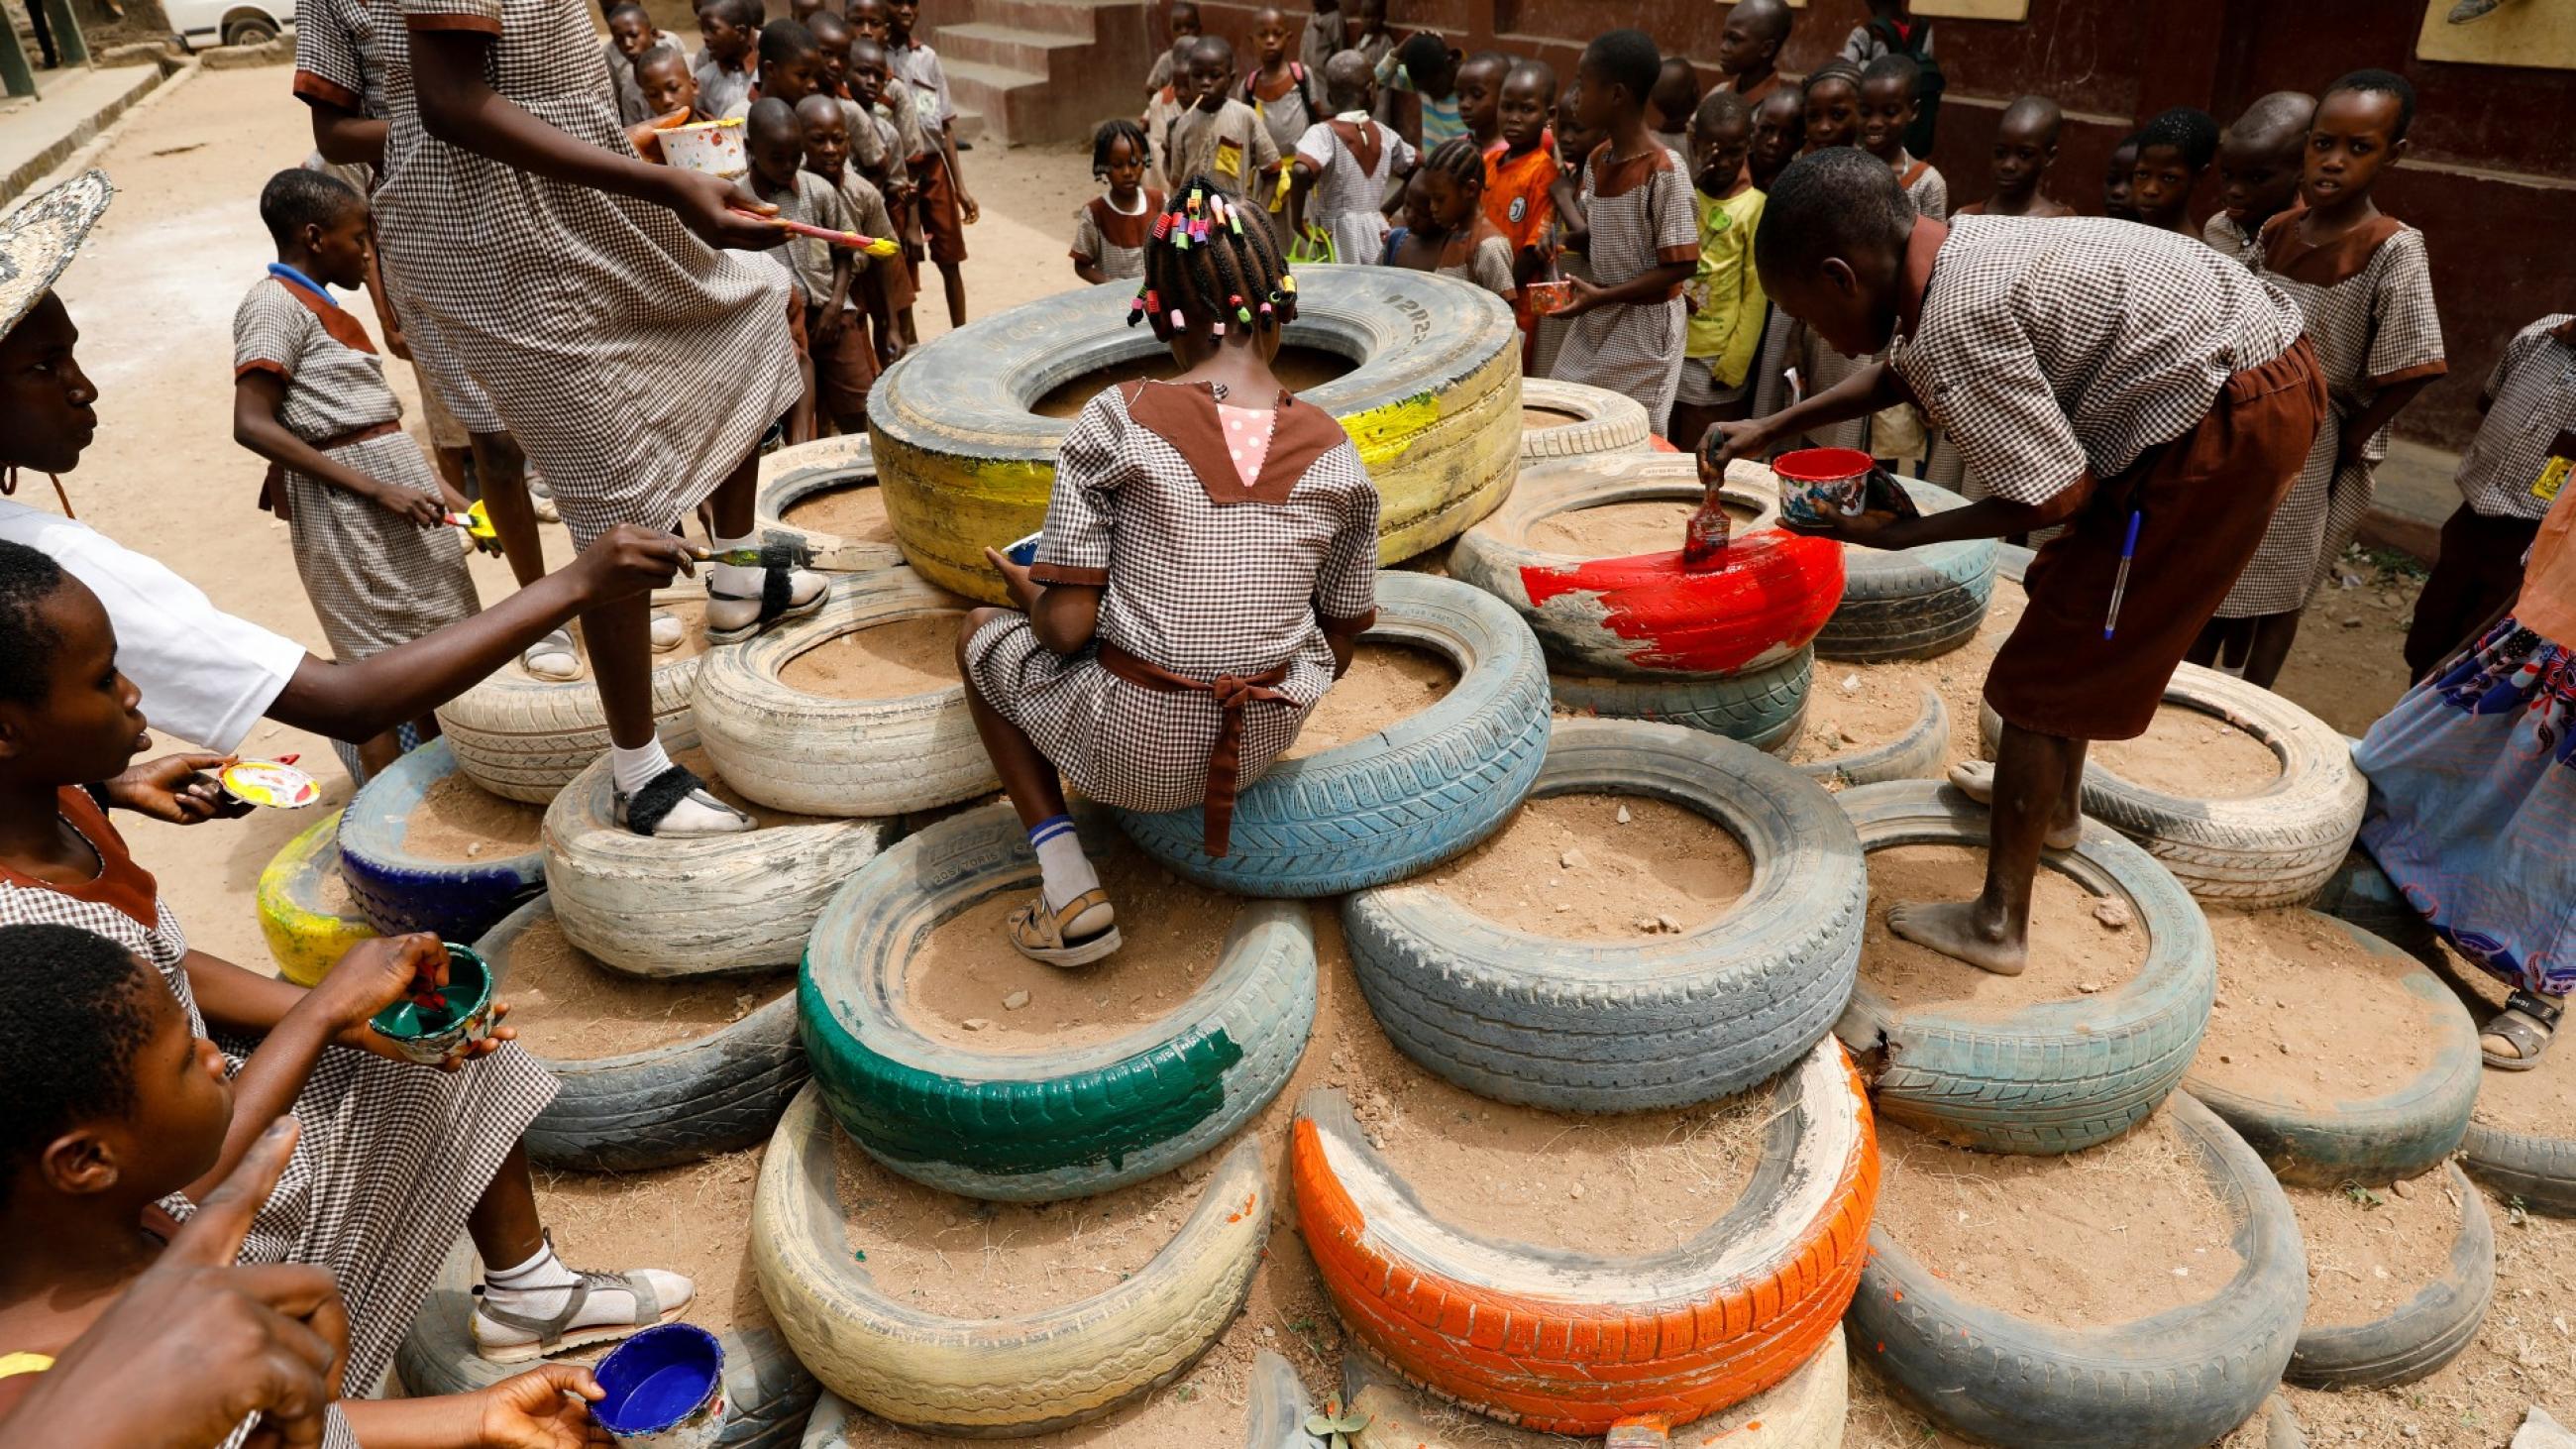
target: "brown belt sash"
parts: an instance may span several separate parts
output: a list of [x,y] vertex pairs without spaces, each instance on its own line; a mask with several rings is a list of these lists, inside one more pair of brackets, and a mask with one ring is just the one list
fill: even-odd
[[1209,756],[1203,811],[1203,848],[1209,856],[1221,858],[1229,854],[1231,817],[1238,793],[1245,704],[1255,700],[1285,700],[1289,697],[1273,687],[1285,679],[1290,666],[1284,662],[1251,677],[1225,673],[1212,680],[1196,680],[1165,669],[1112,644],[1103,643],[1096,654],[1101,665],[1114,677],[1162,692],[1211,694],[1221,713],[1220,727]]
[[[401,432],[399,420],[387,420],[311,444],[317,451],[326,452]],[[257,506],[264,511],[274,511],[274,500],[282,495],[285,470],[283,465],[271,462],[264,476]]]

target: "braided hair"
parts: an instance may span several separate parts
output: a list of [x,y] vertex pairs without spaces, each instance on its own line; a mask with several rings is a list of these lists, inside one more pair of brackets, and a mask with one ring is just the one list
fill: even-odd
[[1123,139],[1131,144],[1131,153],[1141,161],[1150,159],[1149,143],[1142,126],[1136,119],[1117,117],[1101,122],[1094,132],[1091,157],[1092,173],[1095,179],[1105,178],[1108,169],[1110,152],[1116,142]]
[[1166,342],[1196,330],[1222,339],[1229,324],[1246,329],[1274,327],[1296,319],[1296,284],[1272,235],[1266,217],[1239,198],[1224,194],[1212,179],[1200,173],[1174,192],[1164,211],[1155,217],[1144,251],[1144,281],[1130,309],[1128,322],[1149,321],[1157,337]]
[[1423,163],[1428,170],[1446,176],[1452,183],[1471,193],[1480,193],[1485,185],[1486,172],[1481,148],[1471,136],[1462,135],[1451,139],[1433,150]]

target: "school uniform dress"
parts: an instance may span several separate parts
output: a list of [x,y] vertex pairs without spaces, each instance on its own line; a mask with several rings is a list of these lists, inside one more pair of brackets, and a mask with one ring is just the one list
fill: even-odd
[[[397,69],[405,76],[408,107],[408,37],[392,0],[306,0],[298,5],[293,93],[310,103],[317,102],[373,119],[390,119],[386,76]],[[383,276],[394,296],[390,300],[425,392],[468,433],[494,434],[506,430],[490,400],[428,312],[408,292],[404,279],[386,256],[385,234],[393,223],[380,205],[370,221]],[[363,194],[375,195],[383,177],[373,170]],[[390,136],[385,162],[393,164]]]
[[1032,575],[1039,583],[1103,587],[1095,643],[1070,657],[1049,651],[1019,613],[990,620],[967,641],[968,679],[984,700],[1023,730],[1080,794],[1134,811],[1165,811],[1206,804],[1209,853],[1223,855],[1233,792],[1257,779],[1294,739],[1308,712],[1332,684],[1334,664],[1325,630],[1352,637],[1374,621],[1378,496],[1349,438],[1329,414],[1282,391],[1270,415],[1221,405],[1208,386],[1135,381],[1103,391],[1083,409],[1065,440]]
[[2261,271],[2263,250],[2259,232],[2249,233],[2239,226],[2226,211],[2222,210],[2211,216],[2203,228],[2202,239],[2210,247],[2253,270]]
[[2339,468],[2343,420],[2368,407],[2382,387],[2447,371],[2422,234],[2385,215],[2325,247],[2307,246],[2298,236],[2298,214],[2286,214],[2263,227],[2263,276],[2299,305],[2334,404],[2292,492],[2277,511],[2260,548],[2216,616],[2238,618],[2297,612],[2327,580],[2369,509],[2374,489],[2374,464],[2388,453],[2385,430],[2366,444],[2360,460]]
[[1509,303],[1517,301],[1519,290],[1513,267],[1512,245],[1481,211],[1474,216],[1470,225],[1447,238],[1433,268],[1435,274],[1456,277],[1488,290]]
[[1945,177],[1927,161],[1920,160],[1901,148],[1899,154],[1892,164],[1907,198],[1919,215],[1945,221],[1949,216],[1949,197]]
[[[249,1266],[293,1262],[330,1268],[348,1307],[350,1348],[343,1383],[359,1393],[379,1382],[474,1206],[526,1129],[557,1092],[556,1079],[513,1042],[505,1045],[454,1074],[340,1047],[325,1048],[290,1109],[303,1128],[285,1174],[254,1221],[237,1260]],[[98,853],[104,869],[92,883],[71,887],[51,885],[0,867],[0,924],[48,923],[82,928],[127,948],[156,968],[185,1011],[194,1035],[209,1035],[183,966],[189,945],[175,915],[87,791],[68,786],[58,795],[61,814]],[[250,1043],[226,1040],[226,1075],[238,1074]],[[182,1222],[195,1208],[183,1195],[162,1204]]]
[[[1244,80],[1241,99],[1252,108],[1269,134],[1275,162],[1290,155],[1316,120],[1316,105],[1311,96],[1309,74],[1300,63],[1292,63],[1277,81],[1267,80],[1256,71]],[[1275,239],[1285,246],[1287,193],[1281,184],[1285,171],[1253,176],[1247,183],[1247,193],[1266,214]]]
[[[772,423],[796,403],[804,386],[787,330],[787,280],[763,262],[710,249],[661,206],[535,176],[426,134],[403,66],[389,72],[387,166],[379,197],[386,264],[460,357],[549,485],[577,548],[620,523],[673,526],[749,456]],[[414,30],[458,30],[490,36],[496,92],[580,141],[632,157],[584,11],[545,0],[375,0],[377,10]]]
[[930,261],[952,264],[967,260],[962,203],[956,176],[951,172],[941,140],[956,112],[945,73],[935,49],[915,39],[908,44],[884,46],[892,76],[901,79],[909,90],[916,137],[910,165],[916,189],[916,211]]
[[1172,169],[1167,148],[1172,124],[1189,108],[1178,98],[1175,88],[1167,84],[1153,92],[1140,119],[1147,137],[1150,161],[1146,181],[1168,191],[1173,187]]
[[[1766,202],[1765,194],[1749,185],[1731,197],[1712,197],[1693,188],[1693,203],[1701,240],[1697,270],[1689,287],[1698,305],[1686,324],[1685,360],[1676,400],[1695,407],[1714,407],[1746,398],[1768,305],[1752,260],[1752,243]],[[1676,439],[1677,445],[1691,446],[1697,439]]]
[[2454,475],[2463,502],[2443,526],[2437,558],[2415,607],[2404,650],[2410,673],[2419,678],[2513,597],[2524,579],[2523,556],[2576,466],[2576,315],[2560,313],[2533,322],[2510,339],[2484,385],[2485,414]]
[[[1700,251],[1698,222],[1690,199],[1695,190],[1677,155],[1657,145],[1634,157],[1613,159],[1611,143],[1605,142],[1588,158],[1581,193],[1589,223],[1589,265],[1597,285],[1614,287],[1659,264],[1696,261]],[[1677,284],[1662,301],[1599,307],[1575,317],[1567,327],[1550,376],[1587,383],[1627,395],[1643,405],[1657,434],[1665,430],[1683,362],[1685,311]]]
[[[288,504],[291,546],[299,575],[337,660],[352,663],[471,616],[479,606],[458,540],[448,529],[426,530],[366,499],[303,472],[284,468],[273,470]],[[382,361],[357,319],[305,281],[272,273],[251,286],[234,318],[235,375],[268,372],[286,384],[278,420],[291,434],[358,472],[436,499],[442,494],[419,444],[401,429],[401,405],[384,378]]]
[[1338,262],[1360,264],[1375,260],[1389,227],[1380,207],[1394,176],[1408,172],[1416,163],[1417,151],[1397,133],[1361,111],[1351,111],[1308,128],[1295,145],[1295,159],[1315,178],[1305,204],[1305,222],[1330,237]]
[[1167,148],[1167,164],[1176,192],[1184,192],[1193,178],[1205,176],[1230,198],[1250,197],[1261,173],[1276,165],[1279,157],[1269,129],[1249,106],[1228,97],[1215,112],[1193,105],[1172,121]]
[[1120,212],[1106,195],[1095,197],[1076,211],[1076,230],[1069,254],[1074,261],[1094,264],[1111,280],[1143,278],[1145,271],[1145,251],[1154,218],[1164,210],[1164,192],[1150,188],[1140,188],[1140,208],[1134,213]]
[[[2149,726],[2170,676],[2260,541],[2275,504],[2293,485],[2328,403],[2294,303],[2196,240],[2106,218],[1916,220],[1900,279],[1900,320],[1889,361],[1899,382],[1996,496],[2035,506],[2078,488],[2088,497],[2063,534],[2043,545],[2026,572],[2029,607],[1991,665],[1984,696],[2008,722],[2050,736],[2095,740],[2137,737]],[[2103,637],[2131,513],[2141,517],[2134,557],[2112,638]]]
[[1740,97],[1748,108],[1758,106],[1781,82],[1781,75],[1775,68],[1749,86],[1739,84],[1740,77],[1722,74],[1711,91],[1732,91]]

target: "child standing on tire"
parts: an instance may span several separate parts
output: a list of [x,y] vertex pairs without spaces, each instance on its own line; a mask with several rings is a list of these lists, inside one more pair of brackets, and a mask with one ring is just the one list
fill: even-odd
[[1121,945],[1114,910],[1066,815],[1065,780],[1093,799],[1136,812],[1202,807],[1207,854],[1226,855],[1233,801],[1294,739],[1307,713],[1348,666],[1359,636],[1374,620],[1378,498],[1367,469],[1334,417],[1292,396],[1271,370],[1285,327],[1296,315],[1296,287],[1261,216],[1194,174],[1148,231],[1145,275],[1130,318],[1148,321],[1181,370],[1174,382],[1125,382],[1094,397],[1064,440],[1043,532],[1028,567],[986,550],[1020,610],[975,609],[962,625],[957,654],[978,731],[1038,856],[1040,895],[1011,918],[1012,945],[1030,958],[1067,968],[1102,960]]

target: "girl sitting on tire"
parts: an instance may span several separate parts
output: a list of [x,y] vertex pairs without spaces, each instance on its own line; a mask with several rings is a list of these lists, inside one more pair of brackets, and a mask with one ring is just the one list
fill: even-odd
[[1028,567],[986,550],[1021,612],[979,608],[964,620],[957,653],[978,730],[1035,849],[1043,877],[1039,897],[1011,918],[1011,942],[1027,957],[1059,966],[1088,965],[1119,948],[1114,910],[1068,819],[1062,779],[1103,803],[1150,813],[1203,804],[1207,853],[1226,855],[1233,800],[1291,743],[1309,710],[1348,666],[1359,635],[1374,621],[1378,502],[1374,484],[1337,420],[1287,392],[1270,367],[1296,309],[1296,287],[1263,220],[1198,175],[1180,187],[1147,234],[1144,281],[1129,317],[1149,322],[1181,371],[1175,380],[1120,383],[1089,402],[1063,443],[1043,531]]

